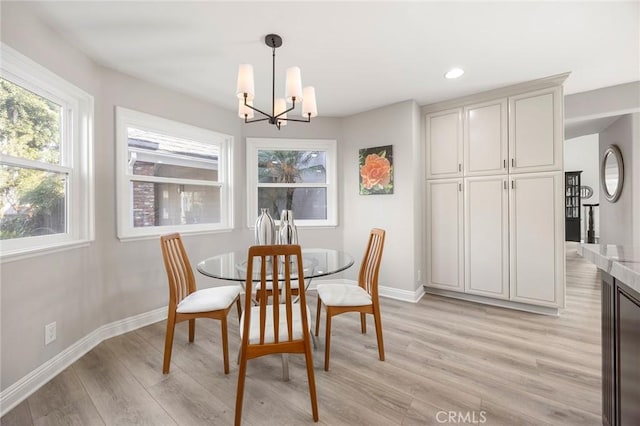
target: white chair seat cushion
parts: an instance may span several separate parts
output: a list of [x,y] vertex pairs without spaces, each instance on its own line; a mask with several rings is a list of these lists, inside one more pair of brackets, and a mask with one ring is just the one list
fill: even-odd
[[[251,313],[249,333],[249,344],[260,344],[260,306],[252,306]],[[293,340],[303,340],[301,314],[301,305],[295,302],[292,306],[293,328]],[[273,309],[275,305],[266,305],[265,338],[264,343],[274,343]],[[288,340],[288,334],[286,312],[286,304],[278,304],[279,308],[279,342],[284,342]],[[245,312],[243,312],[240,321],[240,336],[242,340],[244,330]],[[307,305],[307,323],[309,327],[311,323],[309,309]]]
[[184,298],[177,306],[176,312],[181,313],[196,313],[214,311],[228,308],[240,293],[240,285],[215,287],[198,290]]
[[336,283],[327,284],[317,284],[317,292],[323,303],[328,306],[364,306],[372,304],[372,298],[362,287],[355,285]]

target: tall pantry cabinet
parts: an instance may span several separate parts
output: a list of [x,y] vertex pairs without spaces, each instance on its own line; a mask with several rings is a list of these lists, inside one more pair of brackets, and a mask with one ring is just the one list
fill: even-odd
[[425,106],[426,200],[425,204],[426,236],[426,291],[465,299],[552,314],[564,306],[564,284],[563,112],[562,83],[567,75],[560,75],[440,104]]

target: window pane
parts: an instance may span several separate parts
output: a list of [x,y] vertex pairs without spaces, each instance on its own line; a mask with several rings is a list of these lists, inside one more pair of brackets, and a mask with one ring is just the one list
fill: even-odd
[[271,187],[267,188],[258,188],[258,208],[268,208],[272,216],[277,220],[280,216],[280,212],[285,209],[293,210],[294,220],[327,220],[327,188],[275,188]]
[[128,155],[131,174],[153,176],[218,181],[218,166],[219,149],[217,145],[187,140],[128,127]]
[[65,174],[49,172],[39,170],[1,165],[0,172],[0,239],[4,240],[43,235],[66,233],[66,209],[67,178]]
[[144,227],[212,223],[220,223],[221,219],[220,188],[210,186],[139,182],[132,182],[133,204],[132,220],[135,228]]
[[0,152],[5,155],[38,161],[50,164],[60,164],[60,151],[62,107],[5,79],[0,78]]
[[321,151],[294,151],[272,150],[258,150],[258,181],[261,183],[326,183],[326,153]]

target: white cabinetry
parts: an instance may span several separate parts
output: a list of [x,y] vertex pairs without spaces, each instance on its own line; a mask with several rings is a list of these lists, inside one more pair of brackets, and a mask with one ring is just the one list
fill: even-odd
[[553,307],[564,305],[564,224],[562,216],[557,211],[562,211],[564,175],[560,172],[523,174],[511,177],[509,202],[510,200],[510,297],[513,301]]
[[563,75],[444,103],[425,108],[426,180],[426,287],[429,292],[546,313],[557,313],[557,309],[564,307],[564,270],[563,125],[562,82],[567,76]]
[[464,197],[465,273],[465,289],[467,293],[503,299],[509,299],[509,225],[508,180],[507,175],[501,176],[475,177],[465,179]]
[[464,108],[464,176],[503,174],[507,174],[508,150],[507,111],[507,98],[471,105]]
[[510,173],[515,173],[562,170],[563,140],[562,89],[558,87],[509,97],[509,141]]
[[427,115],[425,121],[427,146],[426,147],[426,167],[428,179],[435,178],[449,178],[462,176],[463,145],[462,134],[462,108],[458,108],[451,110],[443,111]]
[[426,206],[427,260],[427,286],[454,291],[464,291],[463,235],[463,204],[462,179],[440,179],[427,182],[426,193],[428,202]]

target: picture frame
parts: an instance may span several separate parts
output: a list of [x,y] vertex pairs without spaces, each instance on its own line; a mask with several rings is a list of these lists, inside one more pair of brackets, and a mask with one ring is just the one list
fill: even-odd
[[393,149],[392,145],[387,145],[375,147],[359,149],[359,191],[360,195],[380,195],[393,194],[394,188],[394,184]]

